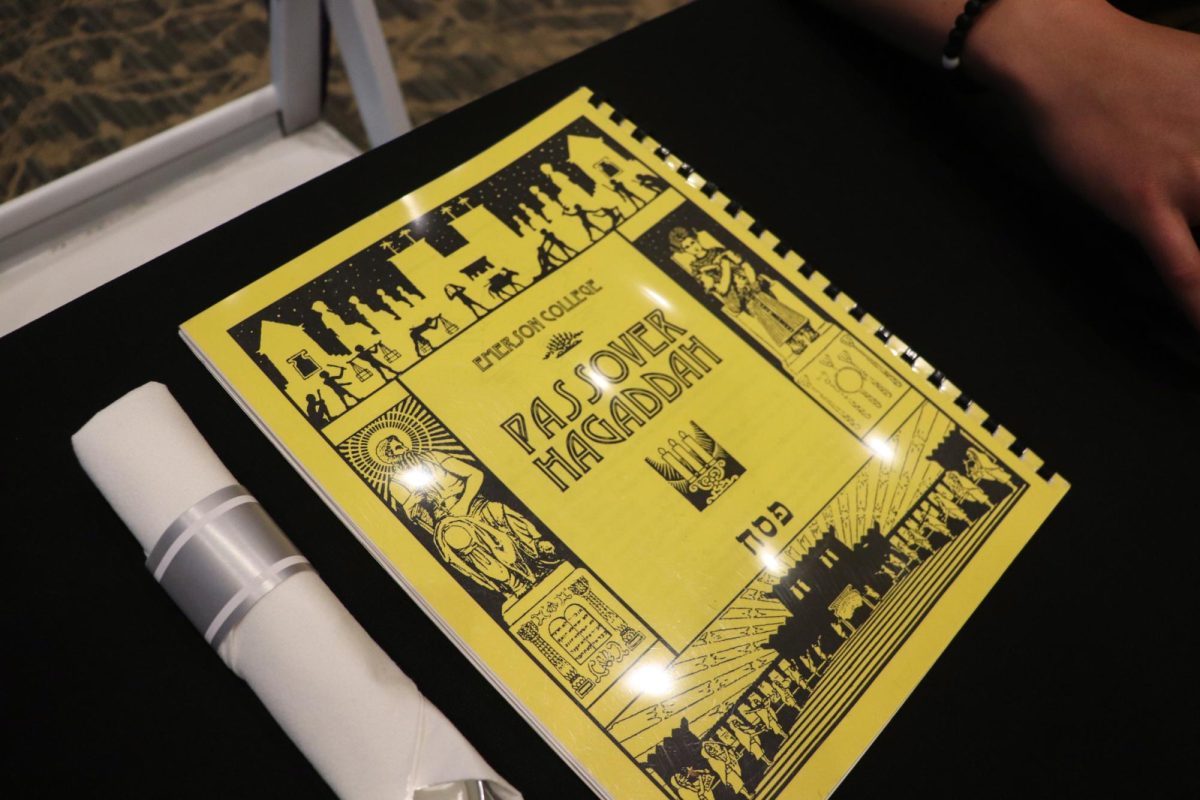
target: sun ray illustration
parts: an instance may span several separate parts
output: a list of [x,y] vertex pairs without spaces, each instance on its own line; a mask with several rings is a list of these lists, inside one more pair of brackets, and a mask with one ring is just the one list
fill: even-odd
[[[365,478],[381,498],[388,498],[388,481],[396,471],[410,468],[416,465],[422,453],[433,451],[451,454],[470,460],[465,447],[419,402],[411,397],[407,397],[337,446],[338,450],[357,472]],[[401,455],[392,457],[391,450],[380,446],[387,437],[397,437],[405,446]]]

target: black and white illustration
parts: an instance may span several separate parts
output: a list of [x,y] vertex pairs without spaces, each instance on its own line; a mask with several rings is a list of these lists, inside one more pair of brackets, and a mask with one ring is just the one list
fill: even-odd
[[819,513],[778,549],[755,543],[764,569],[663,672],[664,692],[649,692],[629,705],[607,728],[660,785],[681,799],[732,800],[776,797],[883,667],[981,545],[1026,485],[933,406],[923,405]]
[[693,420],[686,430],[680,430],[657,448],[654,454],[645,457],[645,463],[694,507],[699,511],[705,510],[724,494],[745,471],[744,467],[723,447]]
[[788,285],[772,267],[752,253],[712,217],[693,203],[684,201],[634,241],[635,246],[712,310],[722,315],[745,338],[766,355],[786,373],[794,376],[805,352],[833,324],[827,314]]
[[527,594],[542,578],[573,557],[564,544],[546,530],[538,521],[416,398],[408,397],[337,445],[340,455],[410,529],[421,532],[420,540],[488,611],[498,616],[502,608]]
[[652,644],[652,633],[551,531],[416,398],[409,395],[336,445],[342,458],[457,582],[553,678],[579,700],[618,677],[617,667],[626,667]]
[[668,186],[661,177],[586,118],[581,117],[481,182],[401,224],[385,236],[230,329],[236,342],[316,429],[325,427],[466,329],[588,249],[648,207]]

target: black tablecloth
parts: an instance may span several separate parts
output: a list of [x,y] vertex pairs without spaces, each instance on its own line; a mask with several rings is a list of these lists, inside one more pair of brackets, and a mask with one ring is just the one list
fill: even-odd
[[695,3],[453,113],[286,194],[0,341],[3,502],[3,722],[7,735],[0,781],[22,796],[325,797],[330,792],[240,681],[224,667],[144,570],[139,547],[84,475],[70,451],[69,436],[95,411],[146,380],[166,382],[230,468],[256,494],[368,630],[496,768],[533,798],[587,797],[587,789],[416,608],[210,377],[177,336],[179,323],[350,224],[475,154],[581,85],[589,85],[726,190],[949,376],[1073,483],[1073,489],[843,785],[839,797],[875,797],[888,793],[951,797],[1074,795],[1083,783],[1145,795],[1169,781],[1194,780],[1193,589],[1197,567],[1194,460],[1199,452],[1200,347],[1134,243],[1057,188],[1009,126],[996,98],[964,90],[825,15],[790,2]]

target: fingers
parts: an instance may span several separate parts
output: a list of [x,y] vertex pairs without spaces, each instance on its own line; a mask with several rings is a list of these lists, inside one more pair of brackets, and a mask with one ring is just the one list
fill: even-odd
[[1194,323],[1200,328],[1200,249],[1189,225],[1189,221],[1182,210],[1168,205],[1163,205],[1148,216],[1142,237],[1144,246],[1162,273],[1167,283],[1175,292],[1189,313]]

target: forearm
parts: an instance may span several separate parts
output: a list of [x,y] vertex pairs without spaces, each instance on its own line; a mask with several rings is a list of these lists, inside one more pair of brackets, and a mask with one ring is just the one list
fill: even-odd
[[[1046,157],[1068,184],[1112,219],[1139,237],[1200,328],[1200,252],[1193,232],[1200,220],[1200,102],[1200,37],[1143,22],[1114,9],[1106,0],[991,0],[966,36],[959,69],[976,81],[1015,101]],[[962,8],[959,0],[820,0],[833,9],[856,20],[929,63],[938,63],[949,32]]]
[[[1104,0],[992,0],[979,16],[969,33],[963,55],[963,69],[973,79],[1006,91],[1022,99],[1039,92],[1038,82],[1055,71],[1047,68],[1057,59],[1065,56],[1064,39],[1089,36],[1089,30],[1124,16]],[[925,62],[940,65],[942,50],[958,15],[963,12],[964,0],[819,0],[832,9],[857,21],[880,36]]]

